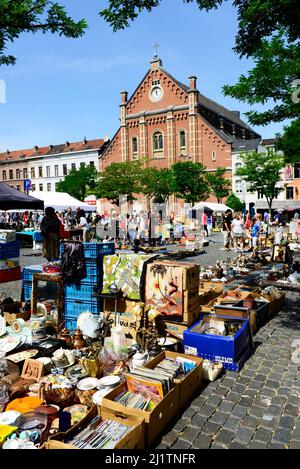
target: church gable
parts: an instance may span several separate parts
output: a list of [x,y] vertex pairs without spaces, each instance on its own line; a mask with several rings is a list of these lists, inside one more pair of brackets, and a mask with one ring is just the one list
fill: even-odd
[[149,70],[149,71],[129,100],[127,104],[126,111],[127,116],[131,115],[138,114],[144,111],[152,111],[164,109],[170,106],[175,106],[188,105],[188,98],[187,87],[186,89],[162,69],[162,68],[158,67],[155,69]]

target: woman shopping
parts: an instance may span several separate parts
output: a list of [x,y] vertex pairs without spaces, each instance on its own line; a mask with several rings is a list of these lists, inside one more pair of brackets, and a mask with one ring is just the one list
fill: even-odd
[[45,210],[45,215],[42,220],[41,225],[41,232],[43,239],[43,256],[50,262],[54,260],[58,260],[59,256],[59,247],[60,237],[61,223],[57,216],[53,207],[47,207]]

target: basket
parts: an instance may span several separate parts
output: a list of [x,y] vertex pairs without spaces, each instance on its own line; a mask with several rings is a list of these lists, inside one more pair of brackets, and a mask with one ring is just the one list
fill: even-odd
[[10,259],[17,258],[20,256],[20,242],[18,241],[12,241],[14,242],[4,243],[0,243],[0,260]]
[[43,391],[43,396],[44,400],[48,403],[57,405],[62,408],[69,406],[73,404],[75,399],[75,393],[74,389],[61,388],[57,388],[53,389],[50,384],[50,386],[45,388]]

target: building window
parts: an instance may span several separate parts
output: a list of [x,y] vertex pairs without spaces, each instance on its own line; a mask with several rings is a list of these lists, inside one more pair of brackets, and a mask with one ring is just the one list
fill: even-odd
[[160,80],[153,80],[152,82],[152,86],[160,85]]
[[135,136],[133,139],[132,137],[132,157],[135,158],[137,157],[138,151],[138,140]]
[[162,151],[164,146],[163,143],[163,134],[160,132],[156,132],[153,136],[153,150],[156,151]]
[[95,165],[94,161],[90,161],[89,164],[91,167],[95,167]]
[[57,165],[55,165],[54,168],[55,177],[58,177],[59,175],[59,166]]
[[263,199],[264,196],[261,189],[258,189],[257,191],[258,199]]
[[50,177],[50,166],[47,166],[46,169],[46,176],[49,177]]
[[31,178],[35,178],[35,169],[33,166],[31,169]]
[[41,167],[39,167],[38,170],[39,177],[43,177],[43,168]]
[[35,184],[32,184],[31,187],[31,191],[34,192],[35,190]]
[[47,183],[47,191],[50,192],[51,192],[51,183]]
[[76,163],[71,163],[71,170],[76,170]]
[[28,173],[27,168],[24,168],[23,171],[23,175],[24,179],[27,179],[28,177]]
[[80,168],[84,168],[85,166],[85,162],[81,162],[80,164]]
[[5,181],[6,179],[6,170],[3,170],[2,173],[2,180]]
[[63,175],[66,176],[68,172],[67,168],[67,164],[63,164]]
[[216,157],[216,152],[214,151],[212,151],[212,161],[215,162],[217,158]]
[[300,163],[296,163],[294,167],[294,178],[300,178]]
[[289,200],[294,199],[294,188],[292,187],[287,187],[286,190],[286,199]]
[[237,193],[242,193],[243,191],[242,181],[241,180],[237,180],[235,184],[236,192]]
[[21,179],[21,173],[20,169],[17,169],[16,172],[16,178],[17,180]]
[[39,191],[43,191],[43,184],[39,184]]
[[9,170],[9,179],[13,179],[13,170]]
[[239,162],[235,164],[235,168],[236,170],[242,167],[242,163]]
[[186,135],[185,131],[181,130],[179,135],[180,149],[185,149],[186,147]]

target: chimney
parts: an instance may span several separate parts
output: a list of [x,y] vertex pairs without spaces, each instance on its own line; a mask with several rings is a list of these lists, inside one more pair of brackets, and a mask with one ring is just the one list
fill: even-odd
[[84,137],[83,142],[84,145],[88,144],[87,143],[87,139],[88,138]]
[[122,91],[121,94],[121,100],[122,104],[126,104],[127,102],[128,96],[128,92],[126,91]]
[[65,147],[69,147],[70,146],[70,142],[68,141],[66,141],[65,146]]
[[37,152],[39,148],[38,146],[34,146],[34,151]]
[[197,88],[197,77],[195,76],[191,76],[190,78],[189,76],[190,84],[190,90],[196,90]]
[[151,70],[157,70],[161,68],[162,68],[162,61],[156,54],[153,59],[150,64],[151,64]]
[[52,150],[53,149],[53,145],[51,143],[49,146],[49,150]]
[[6,151],[6,155],[8,156],[10,154],[10,150],[8,148]]

